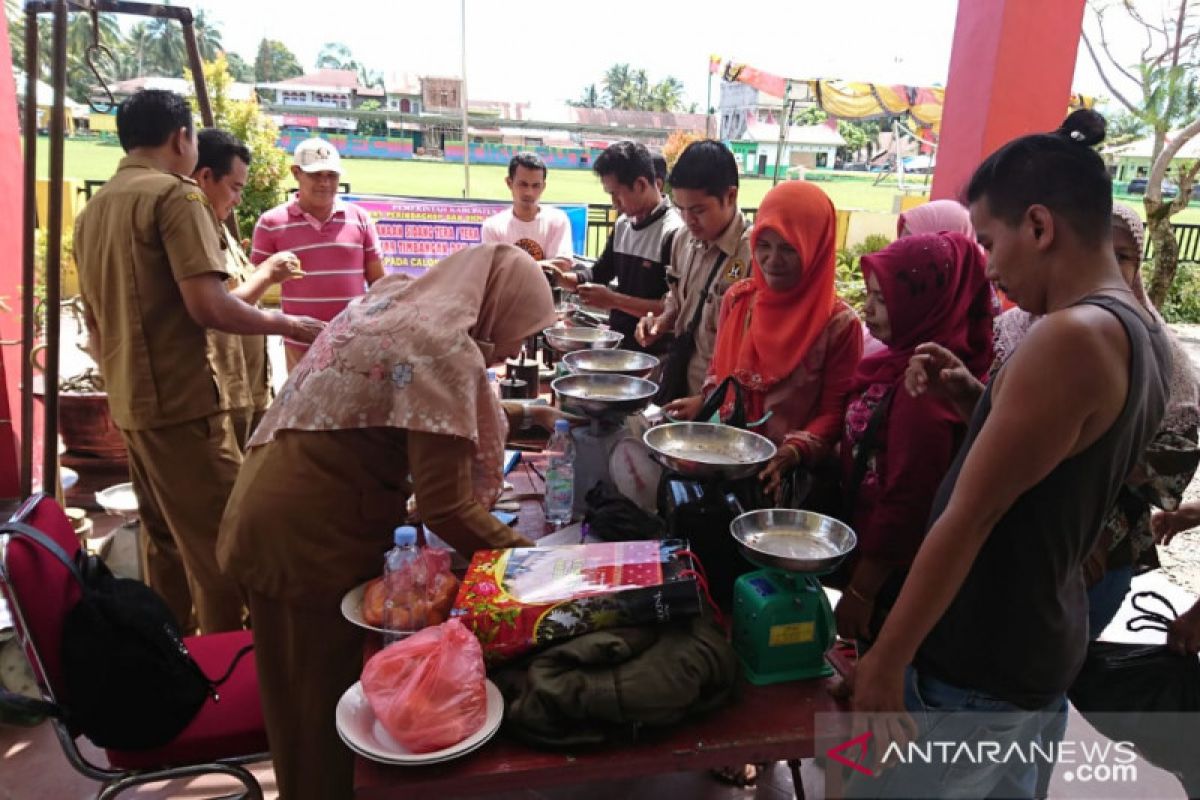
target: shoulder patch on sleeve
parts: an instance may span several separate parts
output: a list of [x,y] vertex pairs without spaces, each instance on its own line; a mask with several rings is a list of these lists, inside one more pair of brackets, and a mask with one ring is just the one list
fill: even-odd
[[749,277],[749,273],[746,261],[740,258],[735,258],[730,260],[723,277],[724,282],[731,283],[744,278]]

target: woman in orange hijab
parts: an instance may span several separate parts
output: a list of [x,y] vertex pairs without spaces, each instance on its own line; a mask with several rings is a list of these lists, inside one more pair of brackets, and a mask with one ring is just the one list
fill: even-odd
[[[801,464],[812,466],[828,456],[839,436],[847,399],[863,347],[861,328],[856,313],[835,295],[836,213],[830,198],[814,184],[791,180],[775,187],[766,195],[755,218],[751,241],[754,265],[751,277],[731,287],[723,300],[714,355],[703,391],[709,394],[731,376],[741,388],[748,421],[767,419],[756,429],[779,446],[779,452],[762,474],[768,492],[774,491],[784,471]],[[702,396],[679,399],[664,408],[674,419],[693,419],[701,407]],[[727,393],[722,419],[732,411],[734,392]]]

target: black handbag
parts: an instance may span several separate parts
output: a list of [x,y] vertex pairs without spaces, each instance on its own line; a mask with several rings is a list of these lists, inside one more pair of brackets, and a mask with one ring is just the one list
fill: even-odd
[[210,695],[219,702],[218,687],[227,680],[242,657],[252,650],[252,645],[240,649],[223,677],[212,681],[191,656],[164,601],[153,590],[139,581],[114,576],[102,560],[81,550],[73,561],[57,543],[35,528],[15,521],[0,526],[0,531],[35,543],[65,566],[82,589],[79,601],[67,612],[63,625],[61,659],[65,692],[59,710],[41,709],[64,718],[68,725],[100,747],[124,750],[152,749],[169,743],[192,721]]
[[726,254],[721,252],[708,277],[692,317],[683,332],[673,338],[660,369],[659,382],[659,389],[654,398],[654,402],[660,406],[687,395],[689,365],[696,348],[695,335],[701,322],[709,292],[726,258]]
[[[1190,797],[1200,794],[1200,761],[1197,757],[1200,729],[1200,661],[1196,655],[1181,655],[1162,645],[1131,644],[1095,641],[1090,644],[1084,665],[1067,692],[1071,702],[1097,731],[1116,741],[1131,741],[1146,759],[1164,769],[1178,773]],[[1127,621],[1128,630],[1135,631],[1151,629],[1164,631],[1176,612],[1171,603],[1157,593],[1145,591],[1134,594],[1130,602],[1141,614]],[[1172,618],[1149,610],[1138,601],[1155,599],[1171,610]]]

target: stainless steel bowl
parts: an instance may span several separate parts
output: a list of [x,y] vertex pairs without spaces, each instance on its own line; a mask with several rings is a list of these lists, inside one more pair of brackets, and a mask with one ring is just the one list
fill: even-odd
[[643,439],[655,460],[668,469],[687,477],[705,479],[714,478],[735,479],[748,477],[759,472],[776,453],[776,447],[772,442],[761,435],[722,424],[691,422],[679,422],[656,426],[645,433]]
[[565,353],[588,349],[612,349],[617,347],[623,339],[623,334],[608,330],[578,326],[574,327],[556,327],[545,328],[542,333],[548,344],[558,352]]
[[563,411],[589,417],[626,416],[639,412],[647,406],[658,389],[657,384],[640,378],[622,375],[592,374],[575,374],[553,380],[551,386]]
[[800,573],[824,574],[835,569],[857,544],[856,534],[849,526],[834,518],[808,511],[784,509],[763,509],[743,514],[734,519],[729,530],[746,558],[757,565]]
[[659,359],[649,354],[626,350],[615,349],[611,350],[583,350],[569,353],[563,357],[563,361],[574,373],[595,374],[618,374],[641,378],[646,378],[659,363]]

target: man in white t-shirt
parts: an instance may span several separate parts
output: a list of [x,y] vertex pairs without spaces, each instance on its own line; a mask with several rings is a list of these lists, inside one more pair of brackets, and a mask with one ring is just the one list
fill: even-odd
[[572,265],[573,243],[570,221],[564,212],[556,208],[539,206],[539,200],[546,187],[547,167],[536,154],[521,153],[511,158],[506,183],[513,195],[513,206],[487,219],[482,228],[482,242],[487,243],[506,243],[522,248],[543,266],[567,270]]

